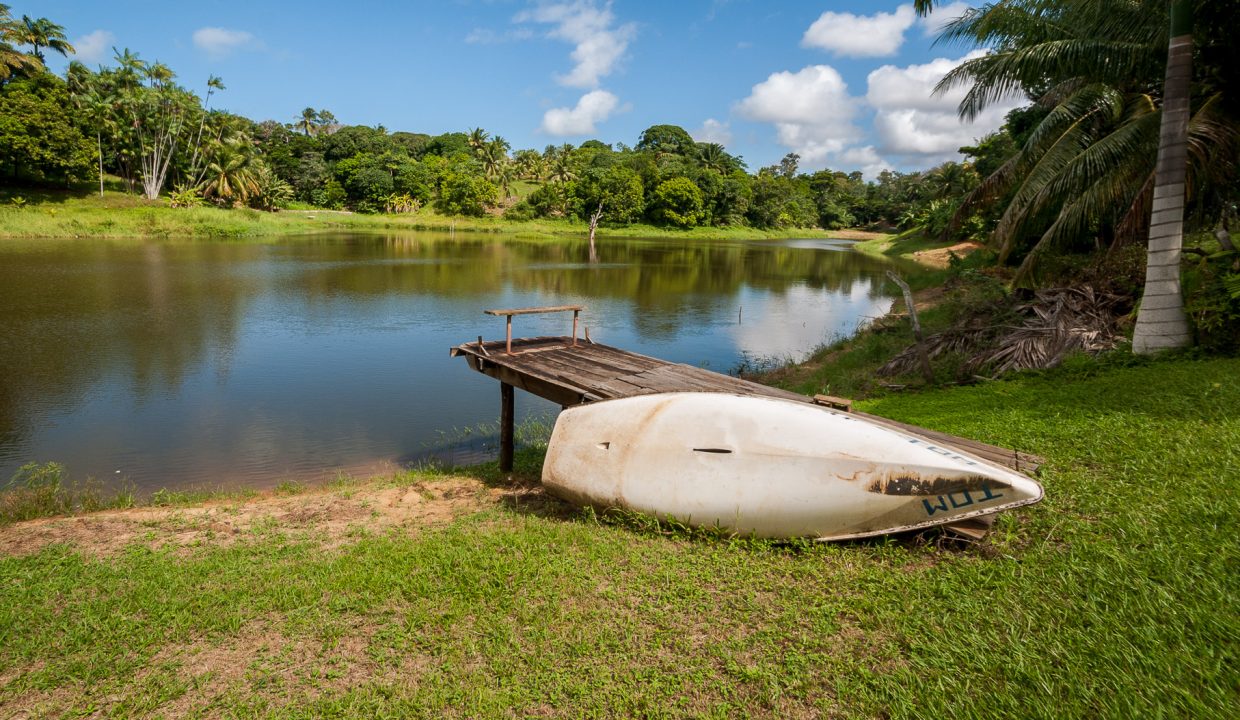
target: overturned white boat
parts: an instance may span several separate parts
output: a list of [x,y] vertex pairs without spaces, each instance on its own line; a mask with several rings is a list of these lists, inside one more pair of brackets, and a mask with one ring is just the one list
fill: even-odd
[[555,424],[541,478],[550,492],[576,503],[627,508],[701,527],[718,526],[745,535],[773,538],[808,537],[839,540],[900,532],[960,521],[1034,503],[1042,499],[1043,488],[1029,477],[975,456],[839,412],[806,403],[771,398],[693,392],[646,395],[586,404],[563,410]]

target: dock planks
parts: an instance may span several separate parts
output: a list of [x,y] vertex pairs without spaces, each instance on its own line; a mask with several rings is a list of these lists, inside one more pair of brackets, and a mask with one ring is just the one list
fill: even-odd
[[[647,394],[674,392],[716,392],[770,397],[815,404],[814,398],[688,365],[661,360],[606,345],[565,337],[532,337],[511,339],[511,353],[506,352],[507,341],[471,342],[451,348],[452,357],[464,357],[472,369],[563,406]],[[851,410],[853,415],[924,439],[932,443],[957,448],[1024,473],[1035,473],[1042,459],[1028,454]],[[505,397],[505,407],[512,401]]]

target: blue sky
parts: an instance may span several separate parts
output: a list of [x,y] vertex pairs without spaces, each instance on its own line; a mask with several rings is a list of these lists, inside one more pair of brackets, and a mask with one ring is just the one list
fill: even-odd
[[931,98],[933,84],[973,48],[932,45],[936,26],[964,9],[964,3],[947,6],[928,21],[915,18],[908,2],[764,2],[760,0],[612,0],[473,0],[356,2],[233,0],[174,5],[163,0],[9,0],[14,15],[46,16],[61,24],[86,64],[110,63],[112,45],[170,65],[184,85],[200,90],[209,74],[221,75],[227,87],[217,106],[254,118],[290,122],[306,106],[329,109],[343,122],[434,134],[480,126],[504,136],[517,148],[595,139],[633,144],[643,129],[658,122],[681,125],[698,139],[721,142],[755,169],[794,151],[803,155],[802,168],[863,169],[870,177],[881,168],[920,169],[956,157],[955,148],[998,127],[1011,103],[1001,104],[967,127],[954,118],[959,94]]

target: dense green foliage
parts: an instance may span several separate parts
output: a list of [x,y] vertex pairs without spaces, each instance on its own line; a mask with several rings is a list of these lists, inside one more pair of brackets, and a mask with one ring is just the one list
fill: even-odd
[[0,94],[0,168],[4,169],[6,182],[40,182],[66,184],[93,178],[96,173],[94,162],[95,148],[93,143],[63,110],[70,104],[70,96],[64,82],[49,74],[40,75],[8,83]]

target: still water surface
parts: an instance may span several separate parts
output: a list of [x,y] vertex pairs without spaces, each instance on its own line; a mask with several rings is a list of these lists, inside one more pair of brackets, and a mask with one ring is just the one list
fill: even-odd
[[[504,319],[481,315],[483,309],[578,303],[588,307],[582,318],[594,340],[726,373],[747,358],[799,358],[822,341],[854,331],[858,323],[886,312],[892,301],[881,279],[886,264],[849,250],[847,243],[819,240],[702,243],[671,240],[608,240],[600,245],[600,263],[589,265],[584,243],[501,240],[494,237],[422,233],[401,236],[349,235],[290,238],[266,244],[201,241],[135,241],[77,240],[0,241],[0,485],[26,461],[59,461],[75,476],[128,481],[142,490],[199,485],[270,486],[286,478],[308,479],[417,458],[452,431],[496,419],[499,386],[448,355],[448,347],[483,336],[501,339]],[[568,315],[514,318],[516,335],[567,334]],[[518,416],[549,415],[556,409],[545,401],[518,392]]]

